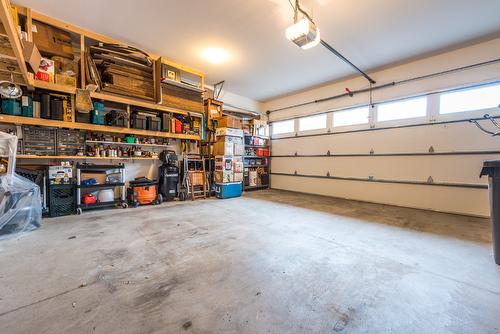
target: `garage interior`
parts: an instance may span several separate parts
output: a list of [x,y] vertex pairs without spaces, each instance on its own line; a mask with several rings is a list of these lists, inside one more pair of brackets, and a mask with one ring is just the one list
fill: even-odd
[[0,0],[0,333],[495,333],[500,331],[500,138],[500,3],[496,0],[419,2],[389,0],[356,2],[327,0],[197,1],[112,1]]

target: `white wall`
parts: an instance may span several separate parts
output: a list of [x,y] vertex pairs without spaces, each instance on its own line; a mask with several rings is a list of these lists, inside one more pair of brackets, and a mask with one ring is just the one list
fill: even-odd
[[[347,133],[337,133],[319,136],[285,139],[272,139],[272,155],[315,154],[363,153],[368,154],[372,149],[376,153],[426,153],[431,145],[436,152],[477,151],[500,151],[500,138],[493,138],[481,132],[471,122],[431,124],[421,126],[389,129],[379,129]],[[431,176],[436,183],[464,183],[477,185],[486,184],[486,179],[479,179],[479,173],[483,160],[500,159],[500,154],[477,154],[473,155],[448,155],[341,157],[276,157],[272,159],[272,173],[324,175],[328,172],[335,177],[369,178],[408,181],[425,181]],[[274,188],[418,208],[473,215],[489,216],[487,189],[387,183],[328,179],[303,178],[294,176],[272,175],[270,185]],[[396,66],[369,74],[380,84],[415,77],[500,58],[500,38]],[[373,92],[373,101],[382,101],[500,79],[500,62],[490,65],[391,87]],[[264,111],[344,93],[346,87],[355,90],[368,87],[367,80],[357,77],[266,102],[263,106]],[[358,105],[366,105],[369,100],[368,94],[357,94],[354,96],[270,113],[270,121]],[[455,118],[464,118],[471,115],[456,115]]]

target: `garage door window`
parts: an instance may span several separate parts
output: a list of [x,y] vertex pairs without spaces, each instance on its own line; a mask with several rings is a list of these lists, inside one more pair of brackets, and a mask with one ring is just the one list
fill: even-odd
[[500,105],[500,84],[496,85],[464,90],[449,93],[445,93],[440,96],[440,114],[447,114],[461,112],[481,110],[495,108]]
[[412,118],[425,117],[427,113],[427,97],[420,97],[406,100],[387,103],[380,104],[377,108],[377,121],[385,121],[407,119]]
[[276,135],[295,132],[294,131],[294,120],[288,120],[284,121],[274,122],[272,125],[272,135]]
[[323,115],[318,115],[301,118],[299,120],[299,131],[317,130],[326,128],[326,119],[327,115],[325,114],[321,114]]
[[369,123],[369,107],[368,106],[364,107],[334,112],[333,113],[333,127],[347,126],[352,125],[366,124]]

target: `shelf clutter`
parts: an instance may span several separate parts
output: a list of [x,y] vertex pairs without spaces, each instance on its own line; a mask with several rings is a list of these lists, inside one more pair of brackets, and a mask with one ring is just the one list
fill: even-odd
[[[32,176],[42,190],[42,206],[47,215],[56,216],[80,213],[84,210],[119,206],[155,204],[168,200],[205,198],[214,194],[221,199],[240,196],[243,190],[266,188],[269,183],[269,142],[259,131],[267,126],[264,121],[244,119],[225,114],[223,102],[205,98],[204,73],[118,41],[46,16],[28,8],[15,7],[13,11],[13,24],[0,25],[0,59],[5,60],[6,68],[0,67],[0,76],[22,87],[23,93],[16,97],[4,96],[0,99],[0,130],[16,135],[18,139],[17,161],[24,167],[17,166],[17,170],[24,175]],[[127,162],[146,161],[147,165],[158,169],[158,180],[151,180],[144,176],[134,177],[126,175]]]
[[211,178],[220,190],[218,184],[227,183],[241,183],[241,190],[265,189],[269,187],[269,166],[270,147],[268,137],[261,133],[267,131],[267,123],[258,119],[246,120],[230,115],[224,115],[223,102],[209,99],[204,102],[207,122],[207,141],[202,146],[202,153],[207,158],[213,158],[215,163],[209,171]]

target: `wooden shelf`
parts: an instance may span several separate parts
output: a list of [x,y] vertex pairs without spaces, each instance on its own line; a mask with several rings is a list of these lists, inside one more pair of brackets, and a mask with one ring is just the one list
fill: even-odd
[[68,85],[57,84],[38,80],[30,80],[32,86],[36,88],[49,90],[67,94],[75,94],[76,92],[76,88]]
[[33,125],[54,127],[85,130],[99,132],[136,135],[148,137],[157,137],[190,140],[201,140],[201,137],[196,135],[179,134],[157,131],[152,131],[128,128],[124,128],[100,125],[90,124],[86,123],[68,122],[46,119],[7,115],[1,114],[0,117],[0,123],[4,123],[20,125]]
[[[193,114],[195,116],[197,114],[201,116],[201,113],[197,111],[186,111],[179,109],[168,107],[152,102],[145,101],[128,97],[104,93],[96,92],[91,92],[90,96],[94,99],[102,100],[112,102],[119,103],[136,107],[140,107],[164,112],[170,112],[170,113],[186,115],[189,113]],[[32,87],[68,94],[76,94],[76,88],[71,86],[53,83],[37,80],[29,80]]]
[[120,142],[104,141],[88,140],[85,142],[87,145],[98,144],[111,145],[132,146],[146,147],[165,148],[171,148],[171,145],[157,144],[152,144],[134,143]]
[[17,155],[16,158],[19,159],[36,159],[69,160],[118,160],[122,161],[139,160],[158,160],[158,158],[148,157],[102,157],[80,156],[46,156],[26,155]]

